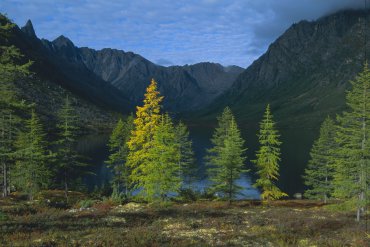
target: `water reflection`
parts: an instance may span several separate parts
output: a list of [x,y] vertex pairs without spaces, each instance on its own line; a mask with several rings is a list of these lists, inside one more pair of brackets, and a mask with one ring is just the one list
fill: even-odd
[[[96,186],[99,187],[109,183],[112,178],[112,173],[105,162],[109,155],[107,144],[109,139],[109,134],[90,134],[80,138],[78,142],[78,151],[82,153],[89,158],[92,170],[95,174],[95,176],[86,177],[85,180],[89,190],[93,190]],[[199,168],[199,172],[197,181],[192,183],[191,187],[196,190],[203,192],[210,185],[210,181],[206,179],[205,172],[205,168],[202,159],[205,153],[206,148],[210,147],[209,138],[211,132],[202,130],[200,135],[197,130],[191,130],[191,137],[193,141],[195,154]],[[236,183],[244,188],[240,195],[236,198],[241,199],[255,199],[259,198],[259,191],[252,187],[251,178],[244,173],[236,182]]]

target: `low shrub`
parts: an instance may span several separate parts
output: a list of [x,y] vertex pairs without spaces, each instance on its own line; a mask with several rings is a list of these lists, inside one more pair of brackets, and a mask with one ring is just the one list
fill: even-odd
[[93,208],[97,209],[98,211],[105,212],[110,211],[113,207],[117,205],[118,204],[109,198],[104,198],[103,201],[96,202],[93,206]]
[[191,202],[196,201],[199,197],[200,199],[201,194],[197,191],[194,190],[190,188],[181,188],[178,192],[178,199],[181,201],[187,202]]
[[89,199],[85,199],[87,200],[82,200],[77,203],[77,207],[80,208],[90,208],[95,204],[97,203],[97,200]]
[[0,221],[6,221],[8,218],[7,214],[6,214],[0,210]]
[[34,198],[37,199],[41,204],[45,204],[46,206],[65,209],[65,208],[69,208],[70,206],[75,205],[80,201],[86,199],[86,195],[80,192],[74,191],[69,191],[68,194],[68,204],[65,197],[65,194],[63,190],[44,190],[46,191],[42,191]]

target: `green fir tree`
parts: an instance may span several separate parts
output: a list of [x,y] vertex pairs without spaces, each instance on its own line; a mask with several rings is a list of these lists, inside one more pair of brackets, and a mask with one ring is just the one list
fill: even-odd
[[260,123],[260,128],[258,136],[260,145],[260,147],[256,154],[256,160],[252,161],[257,167],[257,173],[259,177],[254,185],[256,187],[261,188],[262,192],[261,197],[263,200],[268,202],[272,200],[278,199],[282,197],[287,196],[287,194],[283,192],[275,185],[275,181],[277,181],[279,176],[279,163],[281,160],[280,155],[280,147],[281,143],[279,140],[280,134],[279,136],[278,132],[275,127],[275,123],[272,115],[268,104],[263,118],[263,119]]
[[50,167],[47,167],[52,156],[51,152],[47,148],[46,135],[43,129],[43,127],[34,110],[32,110],[31,119],[27,121],[26,132],[19,135],[18,139],[16,143],[17,149],[17,154],[16,152],[17,160],[14,175],[14,182],[18,188],[27,193],[30,200],[33,200],[34,195],[42,189],[47,188],[50,178]]
[[213,183],[210,190],[219,194],[231,202],[239,194],[243,187],[236,185],[236,180],[240,178],[241,174],[249,170],[244,169],[244,162],[246,158],[244,154],[246,150],[244,147],[244,141],[241,137],[239,130],[230,109],[227,106],[224,110],[220,118],[218,118],[218,126],[215,131],[211,140],[213,145],[208,151],[207,171],[209,178]]
[[14,82],[21,78],[25,78],[30,73],[29,68],[33,62],[24,63],[22,60],[23,56],[15,46],[9,44],[9,39],[15,26],[6,16],[0,14],[0,167],[0,176],[1,180],[0,184],[2,191],[2,196],[5,197],[10,193],[11,175],[10,173],[14,166],[14,157],[15,148],[14,146],[16,138],[21,126],[20,125],[22,118],[19,113],[24,110],[25,104],[17,94],[16,88]]
[[181,185],[181,180],[179,176],[180,169],[179,165],[180,155],[180,150],[176,138],[175,130],[171,118],[166,114],[161,116],[159,123],[154,132],[153,139],[149,142],[148,154],[145,168],[142,172],[139,182],[139,185],[145,198],[150,201],[159,200],[157,199],[165,200],[169,193],[177,191]]
[[314,143],[310,153],[311,158],[308,163],[304,176],[305,184],[308,188],[305,192],[305,196],[310,199],[320,199],[327,203],[328,197],[332,194],[333,190],[332,182],[333,176],[333,152],[336,148],[335,137],[335,128],[334,121],[329,117],[327,117],[321,126],[320,131],[320,136]]
[[225,136],[230,124],[233,117],[230,107],[226,107],[221,115],[217,118],[218,122],[218,126],[215,130],[211,139],[212,147],[208,149],[207,150],[206,163],[212,166],[217,160],[217,154],[221,153],[220,152],[220,150],[224,145],[224,140]]
[[335,139],[337,143],[338,147],[335,153],[335,162],[334,166],[335,170],[333,183],[334,187],[333,196],[340,199],[344,200],[346,205],[353,209],[357,209],[357,214],[356,218],[358,222],[365,211],[365,208],[368,204],[367,198],[369,191],[369,185],[368,174],[370,174],[370,144],[369,140],[370,132],[370,72],[366,63],[362,72],[351,82],[353,88],[347,93],[346,100],[348,110],[337,117],[338,125]]
[[68,193],[69,187],[76,179],[80,178],[83,173],[82,169],[88,165],[81,161],[82,157],[76,150],[77,142],[77,138],[79,129],[78,124],[78,117],[74,109],[68,96],[65,99],[64,104],[58,113],[58,118],[57,127],[58,131],[57,150],[57,156],[58,160],[57,165],[57,176],[61,181],[63,185],[65,197],[68,204]]
[[110,154],[107,162],[109,165],[109,167],[113,169],[113,175],[114,173],[113,182],[116,190],[119,191],[122,186],[124,187],[125,191],[125,196],[128,197],[130,192],[130,184],[129,180],[130,172],[129,168],[126,164],[129,150],[127,144],[127,143],[134,128],[134,119],[131,114],[126,120],[119,119],[111,135],[108,143]]
[[175,127],[176,140],[180,150],[180,155],[179,164],[180,174],[179,172],[180,177],[184,180],[184,185],[186,184],[190,188],[192,182],[196,181],[197,177],[198,169],[194,157],[194,153],[192,147],[192,142],[189,137],[189,132],[187,127],[184,123],[180,121]]

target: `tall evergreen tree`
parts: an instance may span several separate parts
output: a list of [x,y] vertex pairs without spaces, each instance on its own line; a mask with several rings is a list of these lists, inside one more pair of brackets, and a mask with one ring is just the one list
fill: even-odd
[[335,128],[334,121],[329,117],[327,117],[321,126],[320,131],[320,136],[314,143],[310,153],[311,159],[309,160],[307,168],[305,169],[305,173],[304,177],[305,183],[308,187],[305,193],[305,197],[312,199],[322,199],[326,204],[328,196],[332,195],[333,188],[332,184],[333,174],[333,160],[332,156],[334,151],[336,147],[335,139]]
[[16,145],[17,147],[17,159],[15,172],[15,183],[19,188],[27,193],[31,201],[34,195],[43,188],[46,188],[49,182],[50,174],[50,169],[47,165],[52,155],[47,149],[47,144],[45,139],[46,135],[40,122],[34,110],[32,110],[31,119],[27,121],[27,125],[26,132],[19,135]]
[[222,116],[217,117],[218,123],[218,125],[213,134],[211,139],[212,147],[208,149],[207,150],[207,154],[205,158],[206,162],[207,165],[211,166],[216,163],[218,159],[218,155],[221,151],[221,148],[224,147],[224,141],[227,131],[229,128],[231,121],[233,117],[230,107],[226,107],[221,115]]
[[184,123],[180,121],[175,127],[176,141],[180,150],[179,169],[180,167],[180,177],[184,180],[184,184],[186,184],[190,187],[192,182],[196,181],[198,171],[194,157],[194,153],[192,147],[192,142],[189,137],[189,132],[187,127]]
[[130,187],[129,180],[130,171],[127,165],[128,149],[127,143],[134,128],[134,119],[132,115],[129,115],[126,120],[119,119],[119,120],[110,137],[108,145],[109,146],[110,154],[107,162],[114,171],[114,177],[113,182],[118,189],[123,185],[125,189],[125,193],[126,197],[129,196]]
[[15,163],[13,158],[15,149],[14,145],[19,126],[21,119],[18,114],[19,110],[24,108],[25,104],[17,95],[14,83],[17,79],[27,76],[29,73],[29,68],[32,62],[22,63],[22,58],[23,56],[17,48],[8,44],[8,40],[15,25],[4,15],[0,14],[0,166],[0,173],[2,192],[2,196],[5,197],[10,193],[10,176],[11,166]]
[[346,100],[348,110],[337,117],[338,125],[335,139],[338,145],[335,155],[334,192],[332,196],[345,200],[346,204],[357,210],[357,218],[358,222],[368,203],[367,198],[369,191],[369,181],[366,174],[370,174],[370,144],[368,136],[370,135],[370,72],[366,63],[362,72],[351,82],[353,88],[347,93]]
[[229,203],[239,194],[243,187],[236,185],[236,180],[240,178],[241,174],[249,170],[244,169],[244,162],[246,158],[244,154],[246,150],[244,147],[244,140],[242,139],[236,123],[230,109],[227,106],[219,119],[219,125],[215,131],[212,139],[213,147],[208,150],[208,166],[207,171],[210,179],[213,183],[212,188],[211,186],[212,191],[219,193],[230,201]]
[[279,136],[278,132],[275,127],[275,123],[272,115],[268,104],[263,118],[263,119],[260,123],[260,128],[258,136],[260,145],[260,147],[256,154],[256,160],[251,161],[256,164],[258,170],[257,173],[259,177],[254,185],[255,187],[259,187],[262,191],[261,198],[267,201],[278,199],[282,197],[287,196],[287,194],[283,192],[275,185],[274,181],[277,181],[279,176],[279,162],[281,161],[280,154],[280,147],[281,143],[279,140],[280,134]]
[[148,157],[148,151],[151,147],[155,131],[160,121],[161,117],[160,113],[163,97],[159,96],[159,92],[157,90],[157,84],[153,78],[144,95],[144,105],[141,107],[137,107],[136,116],[134,123],[134,129],[131,134],[129,141],[127,142],[129,153],[127,160],[127,164],[131,170],[130,177],[129,176],[130,181],[135,188],[139,188],[143,186],[142,179],[147,169]]
[[63,185],[65,197],[68,204],[68,191],[70,183],[74,181],[74,179],[80,177],[82,173],[81,169],[87,165],[81,161],[81,157],[76,150],[78,130],[79,130],[78,123],[78,117],[74,110],[73,106],[71,104],[69,97],[67,96],[65,100],[64,104],[58,113],[58,118],[57,127],[58,131],[57,150],[58,161],[57,167],[58,173],[57,171],[58,178],[61,178]]
[[140,184],[144,196],[149,200],[165,199],[167,197],[168,193],[177,191],[181,185],[181,178],[179,177],[180,167],[179,168],[180,152],[179,145],[176,139],[175,129],[170,117],[166,114],[161,116],[160,122],[154,132],[153,138],[149,143],[150,148],[147,149],[148,154],[145,168],[142,172],[140,178]]

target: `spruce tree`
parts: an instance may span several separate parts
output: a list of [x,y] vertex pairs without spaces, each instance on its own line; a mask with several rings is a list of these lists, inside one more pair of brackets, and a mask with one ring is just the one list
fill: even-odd
[[242,189],[243,188],[235,183],[240,177],[243,172],[247,172],[249,170],[244,169],[244,162],[246,158],[244,154],[246,150],[244,147],[244,141],[241,137],[239,130],[230,109],[227,106],[219,119],[219,123],[213,135],[212,141],[213,147],[208,150],[208,154],[207,171],[209,178],[213,183],[211,189],[214,192],[218,193],[229,201],[229,204],[239,194]]
[[113,170],[114,175],[113,182],[116,189],[119,190],[122,185],[125,189],[125,194],[128,198],[130,189],[129,180],[130,171],[127,165],[128,148],[127,143],[134,128],[134,119],[132,115],[129,115],[126,120],[119,119],[116,126],[113,131],[111,135],[108,143],[110,154],[107,162]]
[[87,165],[81,161],[81,157],[76,150],[77,142],[77,138],[79,129],[78,124],[78,117],[72,105],[68,96],[66,96],[64,104],[58,113],[58,118],[57,127],[58,131],[57,150],[57,159],[58,157],[57,172],[58,178],[61,178],[67,203],[68,203],[68,192],[69,186],[75,179],[79,178],[82,174],[81,169]]
[[171,118],[166,114],[161,116],[160,122],[154,132],[153,138],[149,143],[150,148],[147,149],[148,154],[145,167],[141,174],[139,184],[142,189],[142,193],[147,200],[151,201],[160,199],[165,200],[170,192],[175,192],[181,187],[181,178],[179,177],[180,167],[179,168],[180,153],[179,144],[177,143],[175,131]]
[[207,150],[207,154],[205,158],[207,166],[211,166],[216,163],[218,159],[218,155],[221,151],[221,149],[224,145],[224,140],[228,129],[230,124],[233,117],[232,113],[229,107],[226,107],[221,115],[222,116],[217,117],[218,123],[218,125],[213,134],[211,140],[212,147],[208,149]]
[[13,158],[15,150],[14,144],[20,127],[19,125],[22,119],[19,115],[19,111],[24,109],[25,105],[24,103],[17,94],[14,82],[19,79],[26,77],[29,73],[29,68],[32,62],[22,63],[23,56],[15,46],[9,45],[8,39],[11,37],[12,31],[15,26],[6,16],[0,14],[0,97],[0,173],[2,192],[2,196],[5,197],[10,193],[10,172],[14,164],[14,160]]
[[33,196],[43,188],[47,188],[50,177],[50,168],[47,166],[49,161],[52,156],[51,152],[47,150],[46,136],[41,123],[34,110],[32,110],[31,119],[27,121],[26,132],[19,135],[18,139],[16,143],[17,149],[16,157],[17,157],[16,167],[14,172],[15,184],[23,191],[27,193],[30,200],[33,200]]
[[334,121],[329,117],[327,117],[321,126],[320,131],[320,136],[314,143],[310,153],[311,158],[308,163],[304,176],[305,184],[308,188],[305,192],[305,196],[310,199],[321,199],[326,203],[328,197],[332,194],[333,188],[332,184],[333,174],[333,159],[332,155],[336,147],[335,139],[335,128]]
[[370,144],[368,136],[370,135],[370,72],[366,63],[362,72],[351,82],[353,88],[347,93],[346,100],[348,110],[337,117],[338,125],[335,139],[338,145],[335,155],[335,162],[334,166],[335,170],[333,183],[334,187],[333,196],[340,199],[344,200],[349,207],[357,210],[356,220],[359,221],[368,203],[367,198],[369,191],[369,181],[367,177],[370,171]]
[[275,181],[277,181],[279,176],[279,163],[281,160],[280,155],[280,147],[281,143],[279,140],[280,134],[279,136],[278,132],[275,127],[275,122],[273,121],[273,117],[270,111],[270,107],[268,104],[263,118],[263,119],[260,123],[260,128],[258,136],[260,145],[260,147],[256,154],[256,160],[251,161],[256,165],[258,170],[257,173],[259,177],[254,185],[256,187],[261,188],[262,192],[261,197],[264,200],[268,202],[272,200],[278,199],[282,197],[287,196],[287,194],[283,192],[275,185]]
[[141,188],[143,185],[142,177],[146,175],[148,160],[148,151],[151,147],[155,131],[161,119],[160,111],[163,98],[157,90],[157,84],[153,78],[146,91],[144,98],[144,105],[140,107],[137,107],[136,116],[134,123],[134,129],[131,134],[129,141],[127,142],[129,153],[127,160],[127,164],[131,171],[129,178],[132,185],[136,188]]
[[189,132],[187,127],[184,123],[180,121],[175,127],[176,141],[180,150],[180,154],[179,165],[180,171],[179,176],[184,180],[184,184],[186,184],[190,187],[192,182],[196,181],[198,171],[194,157],[194,153],[192,147],[192,142],[189,137]]

